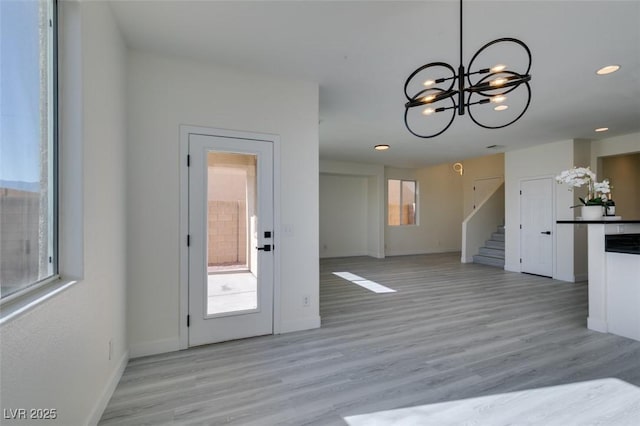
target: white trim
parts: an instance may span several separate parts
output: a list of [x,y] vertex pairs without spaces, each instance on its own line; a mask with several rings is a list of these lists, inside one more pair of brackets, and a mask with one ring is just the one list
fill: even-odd
[[180,174],[179,183],[179,243],[179,331],[179,349],[188,349],[188,337],[187,316],[189,312],[189,307],[188,303],[189,299],[188,286],[189,273],[188,269],[188,248],[186,244],[186,237],[188,234],[188,167],[186,161],[189,150],[188,140],[191,127],[187,126],[180,126],[179,169]]
[[125,351],[118,363],[117,367],[109,378],[103,391],[93,408],[86,424],[93,426],[98,424],[125,370],[129,360],[129,352]]
[[505,271],[521,273],[520,264],[518,263],[514,265],[515,264],[507,264],[505,263],[504,271],[505,269]]
[[[186,245],[186,239],[189,232],[188,204],[189,176],[186,160],[189,150],[189,135],[193,134],[251,140],[267,141],[273,143],[273,230],[274,255],[273,286],[273,334],[282,334],[281,313],[281,287],[280,283],[281,271],[281,228],[280,224],[281,212],[281,177],[280,173],[281,161],[280,136],[273,134],[261,133],[188,125],[180,125],[179,148],[179,164],[180,180],[179,189],[180,193],[179,220],[180,238],[179,245],[180,249],[179,286],[180,299],[179,304],[179,336],[177,349],[185,349],[189,348],[188,337],[187,316],[189,312],[189,293],[188,282],[189,278],[188,263],[188,249]],[[136,355],[132,348],[132,357],[141,355]],[[150,353],[142,351],[145,355]]]
[[606,321],[599,319],[588,317],[587,320],[587,325],[588,329],[604,333],[608,333],[608,324]]
[[180,339],[172,338],[163,339],[135,344],[131,344],[129,348],[129,355],[131,359],[147,356],[177,351],[180,350]]
[[78,283],[78,281],[68,281],[60,280],[56,283],[48,283],[40,288],[32,291],[20,298],[4,305],[0,311],[0,325],[3,325],[52,298]]
[[55,274],[42,280],[43,281],[36,282],[23,288],[0,299],[0,306],[11,303],[11,302],[24,297],[28,295],[33,292],[37,292],[43,288],[50,285],[55,285],[56,281],[60,280],[60,276],[57,274]]
[[281,253],[282,249],[281,236],[281,176],[280,172],[281,168],[281,148],[280,137],[276,135],[269,135],[273,144],[273,168],[272,172],[273,180],[273,239],[274,243],[273,296],[273,334],[280,334],[282,329],[281,309]]
[[314,317],[297,319],[294,321],[285,321],[281,323],[281,330],[277,334],[287,333],[292,332],[306,330],[315,329],[320,328],[321,322],[321,316],[316,316]]
[[435,250],[437,249],[427,251],[405,250],[387,250],[385,257],[403,256],[416,255],[430,254],[451,253],[460,253],[460,248],[444,248]]

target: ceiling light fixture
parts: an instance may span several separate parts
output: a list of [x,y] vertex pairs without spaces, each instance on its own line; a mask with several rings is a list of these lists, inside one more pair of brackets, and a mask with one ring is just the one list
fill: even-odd
[[607,127],[603,127],[595,129],[595,132],[604,132],[609,130],[609,128]]
[[374,149],[378,151],[384,151],[389,149],[391,147],[387,144],[379,144],[374,146]]
[[608,65],[597,70],[595,74],[601,75],[605,75],[613,73],[619,70],[621,66],[617,65]]
[[[499,64],[474,71],[466,71],[462,64],[463,52],[462,0],[460,0],[460,63],[457,74],[452,66],[443,62],[432,62],[418,68],[406,80],[404,90],[407,100],[404,117],[405,125],[409,132],[418,137],[425,138],[432,138],[445,132],[454,121],[456,114],[463,115],[468,112],[471,119],[479,126],[490,129],[502,128],[512,124],[522,117],[530,104],[531,96],[530,82],[531,53],[526,44],[516,38],[500,38],[486,44],[474,54],[467,69],[471,70],[477,58],[490,47],[502,43],[501,46],[509,45],[524,49],[527,59],[526,70],[521,73],[507,69],[507,65]],[[515,118],[505,124],[493,124],[481,123],[473,113],[472,107],[492,102],[499,103],[506,99],[505,95],[515,91],[519,88],[526,88],[527,98],[523,109]],[[432,131],[417,130],[424,125],[425,116],[450,111],[451,117],[442,121],[437,129]],[[411,114],[417,110],[421,113]],[[424,109],[425,104],[430,107]],[[496,109],[500,111],[507,108]]]

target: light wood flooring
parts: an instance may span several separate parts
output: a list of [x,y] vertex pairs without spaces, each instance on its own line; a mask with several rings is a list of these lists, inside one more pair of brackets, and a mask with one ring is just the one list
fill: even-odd
[[[507,272],[488,266],[460,263],[460,253],[378,258],[365,257],[321,260],[320,295],[322,329],[235,341],[131,360],[101,420],[101,425],[218,424],[261,425],[345,424],[344,417],[377,411],[611,377],[640,386],[640,342],[587,330],[587,283],[572,284],[535,276]],[[344,270],[396,289],[398,293],[376,294],[331,274]]]

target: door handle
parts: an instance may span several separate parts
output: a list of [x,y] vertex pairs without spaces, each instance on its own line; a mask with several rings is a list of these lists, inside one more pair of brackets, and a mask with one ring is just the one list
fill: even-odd
[[542,234],[551,235],[551,231],[544,231],[542,232],[540,233]]
[[257,250],[262,250],[266,252],[270,252],[272,249],[271,245],[265,245],[262,247],[256,247]]

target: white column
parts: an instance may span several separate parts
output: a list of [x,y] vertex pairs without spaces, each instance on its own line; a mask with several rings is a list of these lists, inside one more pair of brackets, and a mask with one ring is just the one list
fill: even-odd
[[587,323],[588,328],[600,332],[608,332],[606,305],[606,269],[605,246],[605,224],[588,224],[588,285],[589,313]]

